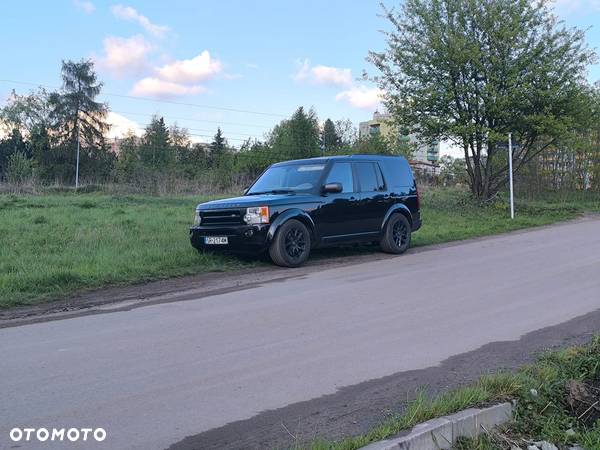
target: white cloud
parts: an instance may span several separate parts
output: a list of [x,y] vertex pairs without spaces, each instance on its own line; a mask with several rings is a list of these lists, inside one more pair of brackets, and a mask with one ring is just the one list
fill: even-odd
[[342,86],[348,86],[352,85],[352,77],[350,69],[344,69],[320,65],[312,68],[312,72],[316,82],[320,84],[330,84]]
[[380,106],[383,95],[383,91],[378,88],[372,88],[362,85],[360,86],[354,86],[347,90],[340,92],[336,97],[336,101],[346,101],[357,108],[372,110],[376,109]]
[[143,134],[143,130],[138,123],[112,111],[107,114],[107,121],[111,126],[109,132],[107,133],[107,137],[113,139],[113,138],[126,136],[128,133],[132,132],[136,135],[139,136]]
[[137,35],[130,38],[110,37],[104,38],[104,56],[97,60],[101,68],[105,68],[116,76],[122,76],[126,74],[132,74],[139,73],[147,67],[146,55],[153,50],[153,46],[149,43],[141,35]]
[[90,14],[94,12],[96,8],[94,4],[90,1],[82,0],[73,0],[73,4],[74,4],[76,8],[82,11],[87,14]]
[[113,6],[111,9],[113,13],[117,18],[129,21],[133,21],[138,23],[141,26],[149,33],[157,37],[162,37],[169,31],[169,27],[165,25],[158,25],[153,23],[145,16],[141,14],[135,9],[131,7],[119,4]]
[[298,82],[307,81],[316,84],[323,85],[346,86],[351,86],[353,83],[351,69],[343,68],[339,68],[323,65],[311,66],[309,59],[305,59],[304,61],[297,61],[298,69],[293,78]]
[[159,78],[176,83],[181,83],[188,84],[200,82],[209,79],[223,71],[223,64],[217,59],[211,58],[210,54],[207,49],[192,59],[182,60],[177,60],[155,70]]
[[153,77],[146,77],[136,83],[132,89],[131,94],[136,96],[162,98],[169,98],[186,95],[191,95],[206,92],[206,88],[198,85],[192,85],[190,86]]
[[[165,98],[196,94],[206,92],[206,88],[198,83],[208,80],[223,72],[223,65],[220,60],[212,58],[207,50],[205,50],[194,58],[185,60],[176,60],[160,67],[155,67],[153,76],[143,78],[135,84],[132,90],[132,95]],[[225,75],[226,79],[235,77]]]

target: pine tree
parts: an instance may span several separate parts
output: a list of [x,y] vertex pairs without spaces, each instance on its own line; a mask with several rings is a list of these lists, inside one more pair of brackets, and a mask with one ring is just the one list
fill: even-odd
[[174,153],[171,148],[170,141],[169,131],[166,125],[163,117],[154,116],[145,130],[139,150],[140,160],[144,166],[153,169],[163,169],[168,167],[175,161]]
[[81,146],[93,146],[103,143],[104,134],[109,128],[106,119],[108,109],[106,104],[94,101],[101,91],[102,83],[98,82],[91,60],[83,60],[79,62],[63,61],[62,68],[63,87],[61,92],[49,94],[49,102],[52,108],[51,116],[56,134],[62,143],[75,143],[79,131]]
[[311,109],[307,114],[303,107],[299,107],[289,120],[284,120],[274,127],[269,140],[274,156],[277,160],[294,159],[311,157],[320,154],[320,132],[316,113]]
[[213,142],[210,144],[211,154],[214,158],[218,158],[225,152],[227,144],[225,139],[223,136],[222,131],[218,126],[217,132],[214,137]]
[[323,129],[321,133],[321,145],[324,151],[329,152],[337,150],[341,145],[341,140],[337,133],[336,127],[332,120],[328,118],[324,123]]

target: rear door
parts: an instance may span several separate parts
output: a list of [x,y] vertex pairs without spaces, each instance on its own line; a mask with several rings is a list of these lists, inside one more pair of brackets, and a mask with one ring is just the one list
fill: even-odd
[[343,190],[341,193],[332,193],[326,194],[326,201],[318,212],[316,225],[322,238],[326,242],[343,241],[351,238],[354,234],[358,232],[359,221],[358,212],[358,203],[360,199],[356,186],[352,165],[350,162],[334,162],[328,175],[324,183],[341,183]]
[[377,233],[381,230],[381,226],[384,217],[389,207],[389,196],[386,189],[385,182],[380,168],[377,162],[354,162],[354,170],[357,178],[360,194],[360,198],[358,206],[360,218],[359,223],[359,232],[364,233]]

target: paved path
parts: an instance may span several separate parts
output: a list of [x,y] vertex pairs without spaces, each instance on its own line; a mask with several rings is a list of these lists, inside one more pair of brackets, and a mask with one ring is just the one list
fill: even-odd
[[[136,309],[0,329],[0,448],[9,447],[8,432],[12,427],[104,427],[109,435],[104,443],[84,448],[163,449],[189,436],[252,417],[261,412],[335,393],[341,388],[402,372],[422,370],[495,341],[517,340],[526,333],[563,323],[600,309],[600,220],[589,219],[523,233],[513,234],[312,273],[306,276],[200,299],[149,306]],[[236,436],[228,435],[228,446],[236,447]],[[205,447],[199,439],[192,446]],[[22,448],[35,448],[22,442]]]

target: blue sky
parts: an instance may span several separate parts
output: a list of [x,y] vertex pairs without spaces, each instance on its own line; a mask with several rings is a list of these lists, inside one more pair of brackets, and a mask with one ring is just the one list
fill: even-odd
[[[246,137],[258,137],[300,105],[315,108],[320,119],[351,119],[355,124],[370,117],[377,106],[376,86],[358,79],[363,71],[375,72],[365,59],[369,50],[384,49],[384,36],[378,31],[388,26],[380,16],[379,0],[296,0],[219,1],[195,0],[105,2],[98,0],[67,0],[47,2],[21,0],[3,2],[0,32],[0,50],[3,56],[0,78],[51,86],[60,85],[60,63],[62,59],[93,58],[106,93],[266,113],[253,114],[108,95],[102,96],[114,113],[110,120],[121,126],[113,131],[117,134],[127,127],[143,127],[154,113],[164,115],[167,122],[190,128],[195,140],[209,140],[219,123],[234,146]],[[595,49],[600,45],[600,0],[558,0],[555,6],[556,13],[569,25],[587,29],[588,44]],[[32,86],[0,82],[0,99],[4,99],[13,88],[19,93],[26,93]],[[590,81],[600,80],[600,66],[594,66],[590,72]]]

